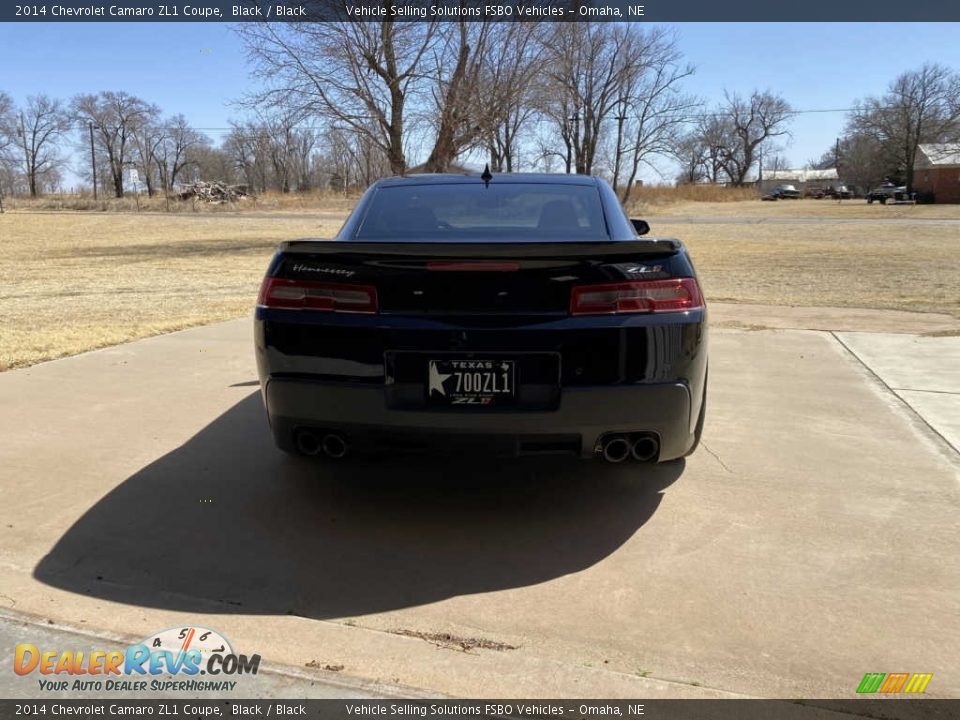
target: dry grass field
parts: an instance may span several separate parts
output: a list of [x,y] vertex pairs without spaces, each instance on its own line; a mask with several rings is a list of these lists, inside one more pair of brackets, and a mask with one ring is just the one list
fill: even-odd
[[[0,217],[0,369],[20,366],[159,333],[250,314],[260,279],[277,241],[304,236],[329,236],[339,227],[350,204],[346,198],[291,202],[247,212],[207,211],[192,213],[63,212],[16,210]],[[649,217],[655,235],[679,237],[690,246],[709,300],[780,305],[859,307],[945,312],[960,316],[960,223],[943,221],[960,220],[960,206],[868,206],[862,201],[835,202],[806,200],[794,202],[688,202],[634,207],[631,212]]]
[[653,223],[658,234],[682,239],[690,249],[708,300],[775,305],[849,307],[948,313],[960,318],[960,224],[946,225],[862,223],[844,224],[826,222],[815,224],[751,224],[734,221],[722,224],[671,224],[668,218]]
[[11,213],[0,216],[0,369],[24,365],[199,324],[238,317],[250,312],[259,282],[277,242],[294,237],[331,234],[337,230],[344,216],[232,214],[179,215],[108,213]]

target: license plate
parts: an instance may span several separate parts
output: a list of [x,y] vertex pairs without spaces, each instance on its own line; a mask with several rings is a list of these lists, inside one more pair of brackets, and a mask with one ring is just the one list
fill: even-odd
[[512,402],[515,397],[515,368],[513,360],[484,359],[445,359],[428,361],[428,399],[432,404],[467,406],[483,406],[488,407]]

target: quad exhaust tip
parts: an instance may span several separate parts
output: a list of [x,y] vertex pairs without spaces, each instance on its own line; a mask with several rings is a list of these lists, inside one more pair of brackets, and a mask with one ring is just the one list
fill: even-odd
[[331,458],[338,459],[344,457],[347,453],[349,449],[349,445],[344,437],[337,433],[328,433],[322,438],[321,447],[325,455]]
[[298,451],[305,455],[312,456],[317,455],[320,450],[320,439],[317,434],[310,430],[302,429],[297,432],[295,438],[295,443]]
[[649,462],[655,460],[659,453],[659,440],[656,435],[644,433],[636,433],[628,436],[616,434],[605,435],[601,438],[600,453],[604,460],[611,463],[619,463],[631,457],[638,462]]
[[296,449],[301,453],[308,456],[315,456],[322,453],[328,457],[336,459],[344,457],[349,452],[349,445],[344,436],[339,433],[328,432],[321,435],[310,429],[300,429],[295,436]]
[[647,462],[656,458],[659,450],[659,444],[656,438],[651,436],[641,436],[633,442],[631,449],[631,455],[633,459],[639,462]]
[[611,436],[604,440],[602,446],[602,456],[607,462],[616,463],[624,462],[630,454],[632,448],[626,438],[619,436]]

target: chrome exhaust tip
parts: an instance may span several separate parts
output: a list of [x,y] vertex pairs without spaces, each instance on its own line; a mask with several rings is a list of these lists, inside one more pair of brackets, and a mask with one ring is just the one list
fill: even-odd
[[607,462],[614,463],[619,463],[625,460],[630,454],[631,448],[629,443],[625,438],[618,436],[613,436],[603,441],[602,448],[602,456]]
[[652,460],[657,456],[659,449],[659,444],[656,438],[651,436],[641,436],[633,442],[630,453],[634,460],[641,462],[647,462]]
[[295,444],[298,451],[304,455],[313,456],[319,454],[321,447],[320,438],[312,430],[302,429],[296,432],[295,440]]
[[337,459],[343,458],[349,450],[349,446],[346,440],[342,435],[335,433],[327,433],[322,440],[321,447],[326,456]]

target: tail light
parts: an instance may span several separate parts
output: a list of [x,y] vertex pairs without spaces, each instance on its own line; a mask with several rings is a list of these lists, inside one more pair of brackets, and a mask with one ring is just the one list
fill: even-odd
[[570,309],[571,315],[675,312],[679,312],[704,307],[704,302],[695,278],[675,278],[670,279],[639,281],[577,286],[572,287]]
[[258,300],[258,305],[269,308],[300,309],[355,313],[375,314],[378,310],[377,292],[374,286],[319,282],[267,277],[262,284]]

